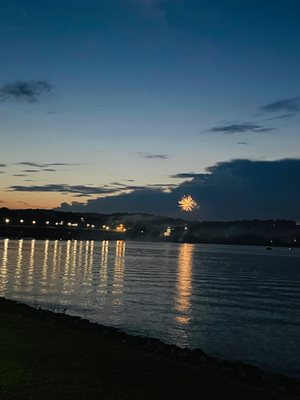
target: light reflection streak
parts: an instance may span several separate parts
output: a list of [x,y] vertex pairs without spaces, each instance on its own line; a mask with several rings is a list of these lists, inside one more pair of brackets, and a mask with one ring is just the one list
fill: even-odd
[[58,240],[55,240],[53,247],[53,255],[52,268],[52,272],[51,277],[54,281],[56,272],[57,264],[57,254]]
[[91,271],[93,266],[94,250],[94,241],[92,240],[91,242],[89,256],[89,260],[88,264],[89,274]]
[[[115,294],[121,295],[123,291],[124,266],[125,260],[125,242],[120,240],[116,242],[116,251],[115,260],[114,277],[113,288],[112,293]],[[119,300],[115,299],[117,300],[113,303],[119,303]]]
[[76,275],[77,256],[77,249],[78,243],[76,239],[73,244],[73,252],[72,256],[71,271],[71,275],[72,279],[74,279]]
[[94,241],[86,241],[84,258],[82,279],[81,284],[81,288],[82,294],[84,298],[84,302],[88,302],[89,294],[92,290],[91,288],[92,282],[92,270],[94,254]]
[[58,248],[57,263],[57,267],[60,271],[61,264],[62,250],[62,243],[63,242],[59,241]]
[[0,279],[1,277],[0,284],[0,295],[3,296],[5,295],[6,288],[7,282],[7,277],[8,273],[7,269],[8,259],[8,251],[9,239],[5,239],[4,242],[3,255],[2,260],[2,264],[0,272]]
[[189,314],[191,306],[191,299],[190,301],[192,290],[192,273],[193,259],[194,245],[185,243],[181,245],[179,249],[178,264],[177,286],[176,307],[176,311],[180,314],[176,317],[176,321],[180,324],[187,324],[190,320]]
[[66,251],[66,255],[64,268],[63,283],[63,287],[62,291],[64,294],[68,293],[69,289],[69,277],[70,259],[71,242],[69,239],[67,242]]
[[84,277],[86,277],[88,270],[89,251],[89,246],[90,242],[88,241],[86,241],[85,251],[84,266],[83,264],[84,270]]
[[48,264],[48,256],[49,244],[49,240],[47,240],[45,241],[44,250],[44,257],[43,261],[42,276],[42,281],[45,286],[47,283]]
[[78,261],[77,266],[78,264],[78,268],[81,268],[82,264],[83,250],[83,241],[80,241],[79,246],[79,250]]
[[100,280],[100,288],[103,290],[107,288],[107,280],[108,278],[107,273],[108,257],[109,245],[109,241],[107,240],[105,240],[103,241],[102,242],[101,257],[100,272],[99,276]]
[[28,279],[28,286],[32,286],[33,285],[34,275],[34,262],[35,250],[35,246],[36,242],[34,238],[31,242],[30,257],[29,262]]
[[17,287],[21,285],[22,264],[23,254],[23,239],[20,239],[19,242],[18,249],[17,260],[15,276],[15,287]]

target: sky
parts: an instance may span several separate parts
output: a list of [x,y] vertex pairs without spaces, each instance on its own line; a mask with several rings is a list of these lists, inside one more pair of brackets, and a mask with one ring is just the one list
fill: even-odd
[[1,0],[0,17],[0,207],[19,208],[43,208],[90,212],[143,212],[186,217],[178,209],[178,198],[190,193],[198,203],[197,209],[187,217],[193,219],[289,218],[300,220],[300,142],[299,133],[300,111],[300,3],[295,0],[276,1],[233,0]]

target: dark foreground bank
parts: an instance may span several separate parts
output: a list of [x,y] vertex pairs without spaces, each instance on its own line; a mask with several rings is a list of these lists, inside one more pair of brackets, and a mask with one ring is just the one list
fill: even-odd
[[32,400],[41,399],[45,400],[76,399],[190,399],[300,399],[300,382],[280,375],[275,375],[241,363],[233,363],[209,357],[199,350],[190,351],[164,344],[158,340],[130,336],[115,329],[93,324],[79,318],[32,308],[28,306],[0,298],[0,400]]

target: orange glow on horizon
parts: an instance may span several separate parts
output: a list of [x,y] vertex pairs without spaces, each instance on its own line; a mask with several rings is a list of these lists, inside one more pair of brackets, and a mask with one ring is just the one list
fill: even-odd
[[59,207],[63,202],[71,203],[76,200],[72,194],[62,195],[61,193],[33,192],[15,192],[1,191],[0,196],[0,208],[5,207],[11,209],[35,209],[39,208],[46,209],[51,209]]

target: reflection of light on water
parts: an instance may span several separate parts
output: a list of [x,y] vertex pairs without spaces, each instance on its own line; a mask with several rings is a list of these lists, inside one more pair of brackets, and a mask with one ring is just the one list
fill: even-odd
[[109,241],[105,240],[103,241],[102,242],[101,257],[100,272],[99,276],[100,280],[100,286],[102,289],[107,287],[107,271],[108,255],[109,245]]
[[63,282],[63,287],[62,291],[64,294],[68,293],[69,289],[69,275],[70,263],[70,259],[71,253],[70,255],[71,247],[71,242],[69,239],[67,242],[66,252],[66,256],[64,269]]
[[116,242],[116,254],[115,259],[114,278],[112,294],[122,294],[123,288],[124,267],[125,255],[125,242],[120,240]]
[[80,241],[79,246],[78,262],[77,264],[79,269],[82,267],[82,263],[83,251],[83,241]]
[[85,252],[84,267],[83,265],[84,269],[84,275],[85,277],[88,271],[88,267],[89,251],[89,246],[90,242],[88,241],[86,241]]
[[78,243],[76,239],[73,244],[72,265],[71,263],[71,275],[72,279],[75,279],[76,274],[77,256],[77,247]]
[[177,287],[176,306],[176,310],[181,314],[176,317],[176,321],[180,324],[187,324],[190,319],[189,313],[191,305],[190,299],[192,290],[192,271],[194,244],[184,244],[179,247],[178,266],[178,280]]
[[30,257],[29,263],[28,278],[28,285],[32,285],[33,284],[34,270],[34,262],[35,248],[35,244],[36,242],[34,238],[31,242]]
[[93,266],[94,250],[94,242],[92,239],[90,247],[89,261],[88,264],[89,272],[91,272]]
[[19,240],[17,259],[17,262],[15,276],[15,287],[16,287],[20,286],[21,282],[22,265],[23,253],[23,239]]
[[83,295],[87,300],[89,293],[93,290],[91,289],[92,281],[92,270],[94,254],[94,241],[86,241],[85,248],[84,261],[83,270],[82,281],[81,286]]
[[64,294],[68,294],[73,292],[74,290],[76,278],[77,255],[77,241],[72,242],[68,240],[67,248],[66,263],[66,267],[64,285],[63,290]]
[[57,264],[57,254],[58,240],[55,240],[53,248],[53,254],[52,271],[52,279],[56,278],[55,277],[55,275]]
[[49,244],[49,240],[47,240],[45,241],[44,252],[43,266],[42,273],[42,281],[45,286],[47,283],[48,264],[48,254]]
[[7,282],[7,278],[8,270],[7,272],[8,255],[8,251],[9,239],[5,239],[4,242],[3,256],[2,260],[2,264],[0,272],[0,295],[3,296],[5,295],[6,288]]
[[57,272],[57,269],[61,270],[60,269],[61,265],[62,249],[62,243],[60,240],[58,243],[58,248],[57,263],[55,268]]

